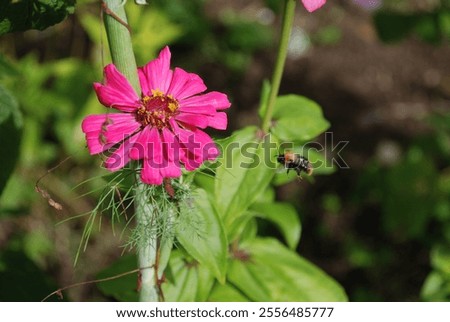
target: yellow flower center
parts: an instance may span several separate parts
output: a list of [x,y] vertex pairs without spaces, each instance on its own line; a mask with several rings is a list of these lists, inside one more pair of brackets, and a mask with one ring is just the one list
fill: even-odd
[[136,120],[144,126],[150,125],[161,129],[169,126],[169,121],[172,117],[178,113],[177,111],[179,107],[178,101],[170,95],[166,95],[159,90],[152,90],[152,96],[144,96],[141,100],[141,106],[135,111]]

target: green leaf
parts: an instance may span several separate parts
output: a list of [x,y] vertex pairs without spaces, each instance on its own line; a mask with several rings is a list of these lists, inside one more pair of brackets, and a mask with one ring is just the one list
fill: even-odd
[[194,179],[194,183],[199,187],[207,191],[212,192],[214,189],[214,175],[199,171],[195,173]]
[[182,256],[180,252],[174,252],[171,257],[170,266],[173,277],[173,282],[170,282],[163,284],[163,293],[166,301],[173,302],[190,302],[195,301],[198,287],[198,277],[195,265],[187,263]]
[[176,236],[180,243],[193,258],[203,265],[209,268],[219,281],[224,282],[226,273],[227,263],[227,238],[220,218],[211,204],[206,193],[203,189],[196,189],[193,196],[194,204],[192,209],[188,209],[189,213],[186,216],[186,222],[178,222]]
[[22,136],[22,119],[16,99],[10,92],[0,85],[0,136],[2,139],[2,143],[0,146],[0,158],[2,166],[2,170],[0,172],[0,196],[10,176],[14,169],[17,160],[19,156],[21,138]]
[[249,211],[246,211],[241,215],[234,220],[227,228],[227,233],[228,239],[231,241],[235,241],[233,240],[238,239],[244,238],[250,234],[251,236],[252,231],[251,227],[247,227],[250,225],[254,225],[251,222],[254,217],[254,214]]
[[21,0],[17,1],[5,0],[0,0],[0,6],[3,10],[0,10],[0,35],[11,32],[25,31],[31,29],[43,30],[50,26],[51,26],[60,22],[66,18],[68,14],[72,14],[74,12],[75,0]]
[[215,280],[213,275],[210,270],[206,267],[202,265],[197,265],[195,266],[198,276],[198,284],[196,297],[195,301],[198,302],[203,302],[207,300],[209,296],[214,285]]
[[240,217],[248,208],[268,186],[275,172],[276,164],[274,160],[276,152],[271,149],[277,146],[272,140],[270,135],[266,135],[263,140],[257,136],[259,131],[254,127],[248,127],[234,133],[228,140],[222,142],[223,155],[220,160],[221,164],[216,170],[216,176],[214,194],[214,198],[219,214],[223,220],[227,229],[232,225],[233,221]]
[[216,284],[213,289],[209,297],[208,301],[211,302],[248,302],[249,300],[248,298],[243,295],[240,291],[233,286],[229,284]]
[[288,249],[274,238],[259,239],[243,244],[239,251],[241,255],[236,257],[230,267],[230,281],[243,292],[246,296],[263,301],[279,301],[284,302],[297,301],[301,302],[306,301],[328,302],[341,301],[346,301],[347,297],[341,286],[329,276],[320,269],[294,252]]
[[[137,273],[122,276],[108,281],[100,282],[97,285],[100,290],[104,295],[112,297],[120,301],[131,301],[135,302],[139,300],[139,294],[136,289],[137,281]],[[136,269],[137,265],[137,259],[135,255],[130,255],[122,257],[107,268],[100,272],[97,276],[98,279],[110,278]]]
[[256,203],[251,206],[251,210],[255,211],[259,217],[266,219],[274,223],[280,230],[289,248],[294,249],[296,248],[300,239],[301,231],[301,225],[299,217],[294,207],[288,203],[284,203],[278,202],[276,203]]
[[271,297],[271,291],[270,286],[262,275],[258,272],[260,268],[257,264],[253,264],[253,260],[245,261],[233,260],[230,265],[228,276],[229,281],[233,284],[239,289],[247,296],[253,301],[261,302],[270,301]]
[[208,268],[196,262],[189,262],[180,251],[173,251],[172,254],[169,265],[170,279],[166,280],[166,282],[162,284],[163,293],[166,301],[192,301],[203,302],[207,300],[210,294],[215,281],[214,277]]
[[257,237],[258,228],[258,224],[255,218],[255,214],[251,211],[250,210],[246,212],[244,216],[240,217],[237,221],[241,218],[250,218],[245,220],[245,225],[243,225],[241,230],[239,234],[236,234],[235,238],[232,240],[239,239],[239,241],[243,242],[247,240],[252,240]]
[[326,130],[330,126],[328,121],[323,116],[322,111],[319,105],[313,101],[301,96],[295,95],[285,95],[277,98],[274,108],[274,115],[273,113],[274,124],[271,131],[280,141],[293,142],[303,142],[311,140]]

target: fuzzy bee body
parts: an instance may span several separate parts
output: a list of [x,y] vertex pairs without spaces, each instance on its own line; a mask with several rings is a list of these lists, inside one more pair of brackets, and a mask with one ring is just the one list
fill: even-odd
[[285,166],[288,174],[290,170],[295,170],[297,174],[300,178],[303,170],[307,175],[311,175],[313,172],[313,168],[311,164],[308,159],[302,156],[291,151],[286,151],[285,153],[277,156],[277,161]]

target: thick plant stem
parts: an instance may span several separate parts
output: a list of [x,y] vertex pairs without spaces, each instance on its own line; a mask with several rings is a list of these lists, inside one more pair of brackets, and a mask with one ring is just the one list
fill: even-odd
[[268,132],[273,113],[275,103],[279,90],[282,76],[287,55],[289,40],[293,24],[295,12],[295,7],[297,0],[285,0],[285,6],[283,16],[282,27],[280,41],[276,60],[271,82],[271,88],[261,128],[264,132]]
[[[126,3],[122,0],[103,0],[102,3],[104,14],[105,26],[112,59],[114,64],[118,69],[129,81],[139,96],[141,93],[137,71],[137,66],[132,47],[131,36],[123,4]],[[146,236],[145,243],[139,243],[138,248],[138,264],[141,269],[140,276],[140,301],[159,301],[160,297],[159,290],[157,283],[157,256],[158,252],[157,233],[154,229],[144,229],[151,236]],[[136,220],[139,227],[150,227],[154,222],[154,211],[153,207],[150,203],[146,191],[146,185],[137,177],[134,199]]]
[[104,21],[106,30],[112,59],[114,64],[118,69],[126,77],[139,96],[140,92],[140,88],[137,70],[137,66],[132,46],[130,30],[128,24],[125,11],[123,5],[124,1],[120,0],[102,0],[102,3],[104,15]]
[[158,251],[158,247],[157,232],[152,228],[155,224],[156,220],[155,216],[155,212],[152,205],[149,200],[145,185],[141,182],[138,176],[136,185],[134,199],[136,219],[138,224],[142,227],[146,236],[143,240],[144,242],[138,244],[138,263],[140,268],[143,268],[140,272],[140,301],[144,302],[157,302],[160,298],[159,289],[157,285],[158,281],[157,271]]

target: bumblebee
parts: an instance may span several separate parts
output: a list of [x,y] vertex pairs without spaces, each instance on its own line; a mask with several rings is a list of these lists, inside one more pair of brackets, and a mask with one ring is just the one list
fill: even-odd
[[313,169],[312,165],[307,158],[304,157],[291,151],[285,151],[285,153],[277,156],[277,161],[285,166],[288,174],[290,170],[295,170],[298,176],[301,177],[301,172],[304,171],[307,175],[311,175],[313,173]]

